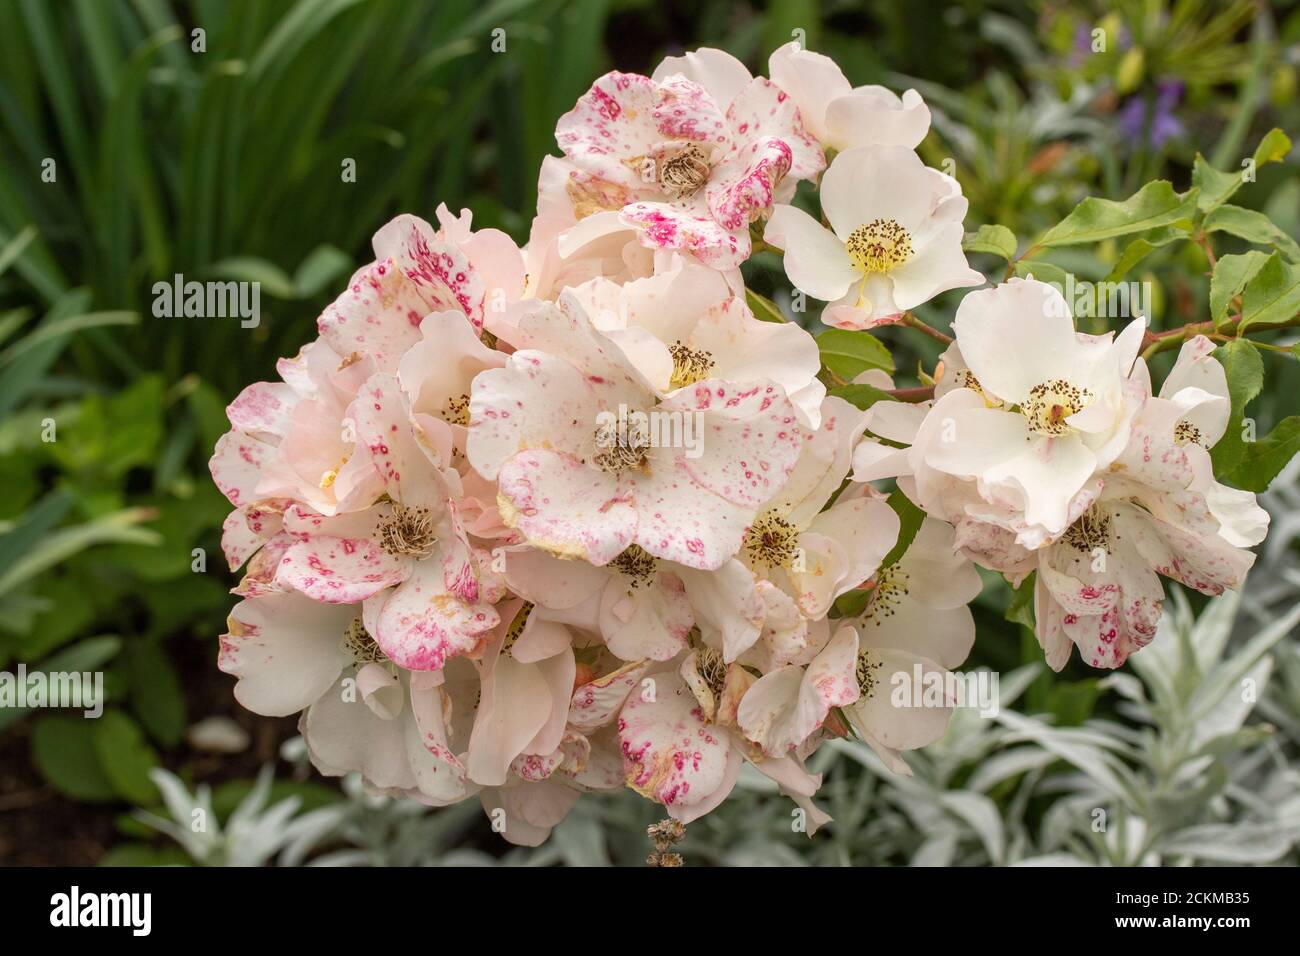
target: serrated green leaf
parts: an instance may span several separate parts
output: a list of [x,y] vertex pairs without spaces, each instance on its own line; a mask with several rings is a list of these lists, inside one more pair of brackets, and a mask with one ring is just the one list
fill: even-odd
[[1242,318],[1236,329],[1239,334],[1252,324],[1287,321],[1300,314],[1300,265],[1284,262],[1275,252],[1264,261],[1255,274],[1246,284],[1242,294]]
[[1014,258],[1017,248],[1017,240],[1015,234],[1007,227],[996,224],[987,224],[979,227],[978,232],[966,236],[963,241],[963,250],[967,252],[987,253],[997,255],[1008,261]]
[[901,491],[896,491],[889,495],[887,502],[900,519],[900,531],[895,545],[881,562],[881,570],[890,567],[903,556],[914,540],[926,516],[924,511],[911,502]]
[[1198,207],[1202,212],[1209,212],[1227,201],[1243,183],[1242,171],[1224,172],[1214,168],[1198,151],[1194,162],[1192,183],[1199,190]]
[[1289,416],[1278,423],[1266,437],[1253,442],[1244,442],[1240,456],[1232,466],[1219,475],[1222,480],[1239,488],[1257,493],[1265,492],[1273,480],[1300,451],[1300,416]]
[[1267,254],[1254,249],[1246,253],[1238,255],[1234,254],[1225,255],[1218,259],[1211,277],[1209,296],[1210,314],[1217,328],[1226,319],[1229,305],[1232,299],[1239,294],[1269,258]]
[[1061,222],[1049,230],[1035,245],[1049,247],[1097,242],[1108,238],[1142,232],[1162,226],[1186,223],[1186,228],[1190,229],[1190,217],[1195,213],[1198,191],[1194,188],[1182,194],[1175,193],[1170,182],[1160,180],[1149,183],[1128,199],[1120,202],[1093,197],[1085,199]]
[[1259,393],[1263,385],[1264,367],[1258,351],[1247,339],[1236,339],[1216,349],[1214,355],[1224,367],[1231,400],[1230,420],[1224,435],[1211,451],[1215,473],[1221,475],[1228,474],[1242,457],[1245,444],[1242,433],[1246,407]]
[[895,370],[893,358],[884,344],[867,332],[831,328],[821,333],[816,339],[823,365],[842,378],[848,380],[869,369],[882,369],[891,373]]
[[1232,205],[1222,205],[1206,216],[1202,227],[1205,232],[1225,232],[1254,243],[1272,246],[1293,262],[1300,262],[1300,245],[1262,213]]

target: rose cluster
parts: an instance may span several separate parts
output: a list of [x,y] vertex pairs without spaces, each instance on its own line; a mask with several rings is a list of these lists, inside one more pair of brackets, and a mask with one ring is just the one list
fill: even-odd
[[[372,790],[444,806],[476,795],[507,840],[536,845],[585,792],[630,787],[687,823],[720,804],[747,762],[803,808],[810,832],[829,818],[812,803],[820,782],[804,762],[828,738],[856,735],[898,773],[909,772],[900,754],[941,737],[957,700],[950,690],[920,707],[891,693],[900,682],[948,678],[972,648],[979,564],[1018,583],[1034,570],[1038,633],[1052,667],[1062,667],[1074,643],[1089,664],[1112,668],[1152,637],[1162,602],[1161,574],[1208,593],[1239,585],[1267,523],[1252,496],[1216,483],[1207,452],[1227,426],[1225,377],[1203,338],[1190,342],[1157,395],[1138,352],[1141,322],[1112,337],[1079,334],[1054,288],[1024,279],[965,295],[932,400],[859,406],[827,392],[817,340],[799,326],[755,317],[739,269],[759,240],[781,251],[792,285],[826,304],[822,322],[851,331],[894,321],[945,290],[986,284],[961,251],[966,203],[956,180],[924,165],[914,151],[930,124],[920,96],[851,85],[831,60],[788,44],[771,57],[768,80],[717,49],[666,59],[650,77],[614,72],[601,77],[556,127],[561,156],[543,161],[537,214],[526,247],[439,207],[436,224],[401,215],[374,235],[374,257],[318,319],[319,337],[277,366],[281,381],[248,386],[233,403],[210,470],[233,507],[222,542],[232,569],[245,568],[218,661],[245,707],[266,715],[297,714],[312,761],[323,774],[359,773]],[[821,204],[821,222],[793,202],[799,182]],[[865,372],[861,384],[893,388],[884,372]]]

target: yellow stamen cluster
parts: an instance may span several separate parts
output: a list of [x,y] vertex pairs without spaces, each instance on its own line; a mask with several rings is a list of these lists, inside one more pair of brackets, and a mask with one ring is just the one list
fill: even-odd
[[1071,433],[1072,429],[1066,420],[1086,407],[1093,400],[1090,390],[1080,388],[1063,379],[1057,379],[1034,386],[1030,392],[1030,399],[1022,408],[1031,430],[1041,435],[1060,436]]
[[635,589],[650,582],[653,578],[657,567],[657,559],[638,545],[632,544],[610,562],[610,566],[629,578],[629,586]]
[[712,354],[705,350],[695,349],[678,341],[668,347],[673,360],[673,368],[670,380],[670,389],[682,388],[706,379],[714,366]]
[[1204,446],[1204,439],[1201,430],[1195,425],[1185,420],[1180,420],[1176,425],[1174,431],[1174,438],[1177,445],[1182,446],[1190,443]]
[[863,614],[863,624],[873,623],[878,627],[886,619],[894,615],[900,602],[910,592],[910,575],[896,563],[880,573],[870,595],[867,606]]
[[887,273],[913,256],[910,233],[894,219],[877,219],[853,229],[846,242],[845,247],[851,261],[858,270],[864,273]]
[[769,510],[759,515],[747,532],[744,544],[753,564],[769,568],[785,566],[793,560],[797,552],[798,530],[787,519],[776,512]]
[[598,427],[595,434],[595,443],[598,449],[591,460],[597,468],[608,473],[617,475],[629,470],[645,468],[650,441],[638,428],[620,429],[616,423],[607,423]]
[[470,417],[469,412],[469,403],[470,399],[468,395],[464,394],[456,397],[449,397],[444,406],[442,417],[447,423],[455,425],[468,426]]
[[872,696],[879,682],[883,661],[877,657],[871,649],[865,649],[860,651],[857,659],[855,675],[860,689],[860,699],[865,700]]
[[1080,516],[1072,525],[1067,528],[1063,536],[1066,542],[1082,554],[1092,554],[1098,547],[1110,554],[1112,541],[1112,517],[1094,506]]

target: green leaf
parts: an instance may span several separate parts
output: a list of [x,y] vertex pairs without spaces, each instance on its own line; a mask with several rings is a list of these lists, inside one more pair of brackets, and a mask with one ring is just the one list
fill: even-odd
[[63,318],[44,324],[0,353],[0,366],[6,365],[33,349],[48,342],[67,338],[78,332],[93,328],[139,324],[139,316],[135,313],[118,311],[112,312],[90,313]]
[[1263,137],[1253,156],[1254,161],[1257,166],[1273,162],[1282,162],[1292,149],[1292,141],[1280,128],[1274,128]]
[[1013,595],[1004,615],[1005,620],[1020,624],[1032,630],[1036,628],[1034,609],[1034,595],[1036,572],[1030,572],[1018,588],[1013,589]]
[[1021,260],[1016,262],[1014,271],[1015,275],[1021,278],[1032,278],[1055,286],[1060,290],[1066,289],[1069,285],[1069,273],[1064,269],[1054,264],[1040,260]]
[[885,391],[867,384],[852,384],[828,390],[828,395],[839,397],[860,409],[864,410],[872,406],[876,401],[897,401],[894,397]]
[[298,290],[293,280],[277,265],[267,260],[250,256],[227,258],[211,265],[206,271],[210,275],[224,279],[258,283],[263,291],[276,298],[284,300],[292,300],[298,297]]
[[22,255],[26,248],[36,237],[38,232],[35,226],[29,225],[10,240],[0,250],[0,277],[4,274],[13,263]]
[[[881,571],[894,565],[904,554],[915,538],[925,518],[925,512],[912,503],[902,492],[897,490],[889,495],[888,503],[899,517],[900,523],[899,535],[895,545],[878,566]],[[864,611],[870,599],[871,591],[867,589],[856,589],[847,592],[836,599],[834,606],[837,616],[845,618],[856,617]]]
[[352,269],[352,259],[333,245],[323,244],[315,249],[304,259],[295,272],[293,282],[300,297],[309,298],[321,291],[336,278],[347,275]]
[[1267,254],[1254,249],[1244,254],[1233,254],[1225,255],[1218,259],[1211,277],[1209,296],[1210,312],[1217,328],[1226,320],[1231,300],[1242,292],[1245,286],[1269,258]]
[[128,648],[124,662],[131,699],[131,706],[150,735],[165,746],[174,746],[180,742],[186,726],[186,708],[180,681],[163,647],[157,641],[135,640]]
[[153,532],[133,526],[149,517],[149,511],[140,507],[114,513],[85,524],[58,529],[44,537],[36,546],[24,553],[0,574],[0,596],[5,594],[21,583],[93,545],[109,542],[157,543],[160,539]]
[[163,382],[159,375],[150,375],[139,379],[129,387],[112,396],[90,395],[85,399],[75,420],[64,426],[60,421],[59,440],[48,445],[50,454],[69,471],[85,471],[116,478],[133,468],[153,464],[155,451],[162,437]]
[[1232,467],[1219,475],[1221,479],[1239,488],[1257,493],[1265,492],[1273,480],[1300,450],[1300,416],[1289,416],[1277,424],[1266,438],[1252,442],[1245,442],[1239,458]]
[[900,490],[889,494],[888,503],[899,517],[900,521],[899,537],[895,545],[882,561],[880,566],[882,570],[892,566],[903,556],[914,540],[925,518],[925,512],[915,505]]
[[785,316],[780,309],[774,302],[758,293],[746,288],[746,302],[750,309],[756,317],[764,321],[779,322],[787,321]]
[[1236,329],[1240,335],[1251,324],[1288,321],[1300,313],[1300,266],[1285,262],[1275,252],[1259,267],[1256,273],[1245,286],[1242,296],[1242,318]]
[[[48,673],[59,672],[94,672],[117,654],[121,646],[120,638],[105,635],[86,639],[51,656],[37,666],[28,668],[29,675],[37,671]],[[29,707],[19,708],[15,706],[0,709],[0,730],[17,720],[33,709]]]
[[1198,208],[1203,212],[1210,212],[1228,200],[1243,183],[1242,171],[1224,172],[1216,169],[1198,152],[1195,157],[1192,182],[1199,191],[1198,200]]
[[1161,227],[1130,241],[1104,281],[1109,282],[1116,282],[1121,279],[1152,252],[1156,249],[1172,243],[1189,239],[1186,231],[1171,227]]
[[79,716],[44,715],[33,724],[31,740],[33,760],[39,772],[56,790],[77,800],[92,802],[100,802],[112,800],[115,792],[97,757],[93,740],[93,725],[99,723]]
[[987,253],[999,256],[1008,261],[1014,258],[1017,248],[1017,240],[1015,234],[1007,227],[997,224],[987,224],[979,227],[978,232],[965,236],[962,247],[965,252]]
[[1148,184],[1128,199],[1120,202],[1092,197],[1085,199],[1061,222],[1049,230],[1035,245],[1048,247],[1097,242],[1106,239],[1171,225],[1190,230],[1190,218],[1195,212],[1198,192],[1194,188],[1183,194],[1176,194],[1168,181],[1155,181]]
[[193,862],[181,848],[173,846],[156,847],[141,843],[124,843],[113,847],[101,856],[96,865],[100,867],[141,867],[190,866]]
[[1257,349],[1247,339],[1236,339],[1216,349],[1214,355],[1224,367],[1231,400],[1230,420],[1224,435],[1210,452],[1216,474],[1227,475],[1242,457],[1246,443],[1243,439],[1243,421],[1247,404],[1260,392],[1263,384],[1264,369],[1262,359]]
[[845,380],[851,380],[862,372],[871,369],[882,369],[892,374],[895,368],[893,358],[884,344],[867,332],[831,328],[821,333],[816,339],[823,365]]
[[218,439],[230,428],[226,415],[226,402],[212,385],[202,382],[186,395],[186,403],[197,428],[199,436],[205,447],[213,447]]
[[1205,232],[1225,232],[1253,243],[1272,246],[1293,262],[1300,261],[1300,245],[1262,213],[1232,205],[1222,205],[1206,216],[1202,227]]
[[160,799],[157,789],[148,772],[159,765],[157,755],[147,743],[138,724],[123,711],[107,710],[94,724],[92,737],[94,752],[105,775],[117,795],[137,805],[148,805]]

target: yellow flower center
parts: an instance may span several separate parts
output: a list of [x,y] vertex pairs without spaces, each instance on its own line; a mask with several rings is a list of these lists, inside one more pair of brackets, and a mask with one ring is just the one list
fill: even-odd
[[651,445],[649,438],[638,424],[630,419],[622,424],[611,422],[598,426],[595,433],[595,442],[597,450],[592,459],[593,464],[602,471],[617,475],[633,469],[644,469],[648,459],[647,452]]
[[678,341],[668,347],[674,363],[669,385],[671,390],[694,384],[707,378],[714,365],[712,354],[705,350],[695,349]]
[[1064,533],[1064,540],[1082,554],[1092,554],[1099,548],[1111,554],[1112,534],[1112,517],[1094,506],[1080,516]]
[[878,627],[885,619],[893,616],[901,599],[910,592],[910,575],[896,564],[879,573],[862,618],[863,624],[873,623]]
[[855,675],[860,689],[860,699],[866,700],[872,696],[879,682],[883,661],[873,654],[873,650],[865,649],[860,651],[857,659]]
[[864,274],[887,273],[913,256],[913,251],[910,233],[894,219],[877,219],[853,229],[846,242],[846,250],[853,265]]
[[1021,408],[1028,421],[1030,429],[1039,434],[1053,436],[1061,436],[1069,433],[1073,430],[1066,420],[1086,407],[1093,399],[1092,393],[1086,389],[1081,389],[1062,379],[1058,379],[1034,386],[1030,392],[1030,400]]
[[632,544],[610,562],[610,566],[624,575],[629,579],[629,586],[634,589],[638,588],[652,579],[655,573],[657,565],[657,559],[638,545]]
[[387,657],[379,647],[364,625],[359,615],[349,625],[344,632],[342,640],[343,649],[352,656],[358,666],[370,663],[383,663],[388,661]]
[[469,426],[469,396],[464,394],[457,397],[448,397],[442,412],[442,417],[447,423],[464,426]]
[[769,510],[759,515],[747,532],[744,544],[753,564],[769,568],[787,566],[796,556],[799,530],[784,517],[776,512]]
[[1174,431],[1174,438],[1177,445],[1184,446],[1190,443],[1204,446],[1204,440],[1201,430],[1195,425],[1185,420],[1180,420],[1176,425]]

